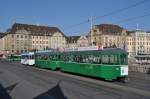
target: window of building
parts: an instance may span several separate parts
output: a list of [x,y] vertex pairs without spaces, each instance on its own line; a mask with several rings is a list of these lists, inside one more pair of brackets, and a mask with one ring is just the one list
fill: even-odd
[[97,30],[94,30],[94,32],[97,32]]
[[17,40],[17,43],[19,43],[19,40]]
[[17,35],[17,38],[19,38],[19,35]]
[[12,50],[14,47],[14,45],[12,45]]
[[32,37],[30,34],[29,36],[30,40]]
[[117,41],[119,41],[119,37],[117,37]]

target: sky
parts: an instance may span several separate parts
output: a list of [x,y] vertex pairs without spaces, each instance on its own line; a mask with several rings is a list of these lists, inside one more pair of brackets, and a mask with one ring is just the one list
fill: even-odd
[[[124,11],[119,11],[118,13],[103,17],[99,17],[117,10],[123,8],[127,7],[143,0],[0,0],[0,32],[4,32],[9,28],[15,23],[22,23],[27,24],[42,25],[53,26],[57,27],[63,32],[67,35],[84,35],[88,33],[90,29],[91,24],[90,20],[89,22],[87,20],[92,17],[93,18],[92,23],[92,25],[103,24],[116,24],[128,30],[133,30],[137,29],[137,25],[138,23],[138,28],[143,30],[145,31],[149,31],[150,29],[150,15],[145,17],[134,19],[136,20],[122,21],[124,20],[135,17],[144,15],[150,13],[150,0],[144,0],[147,2],[132,8],[130,8]],[[85,21],[87,21],[83,24],[79,24]],[[95,21],[94,18],[96,17],[98,17]]]

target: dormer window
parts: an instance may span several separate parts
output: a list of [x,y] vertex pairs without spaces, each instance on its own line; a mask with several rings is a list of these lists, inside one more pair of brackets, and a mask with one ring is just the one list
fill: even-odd
[[97,32],[97,30],[94,30],[94,32]]

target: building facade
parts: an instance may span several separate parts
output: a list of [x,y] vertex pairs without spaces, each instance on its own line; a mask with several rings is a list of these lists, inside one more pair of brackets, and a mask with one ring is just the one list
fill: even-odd
[[4,40],[4,36],[6,36],[6,34],[4,33],[0,33],[0,55],[3,55],[4,53],[5,47],[4,43],[5,45]]
[[63,33],[57,32],[53,34],[49,39],[49,43],[51,48],[57,49],[61,49],[60,50],[65,48],[66,46],[67,40],[66,42],[66,37]]
[[[35,50],[39,50],[52,49],[50,48],[54,49],[58,48],[59,49],[66,47],[66,37],[57,27],[53,27],[43,26],[35,25],[23,24],[15,23],[12,27],[12,28],[7,31],[7,35],[5,37],[5,50],[9,53],[11,54],[16,53],[21,53],[27,51]],[[55,46],[56,45],[58,46]]]
[[86,47],[90,45],[89,41],[88,36],[82,36],[84,35],[80,36],[68,36],[67,39],[67,47],[70,48],[84,47]]
[[78,47],[78,46],[77,42],[80,37],[81,36],[68,36],[67,39],[67,48],[74,48]]
[[128,50],[131,54],[129,55],[134,56],[141,54],[150,54],[150,33],[139,30],[135,31],[133,31],[130,35],[129,37],[128,35]]
[[84,35],[80,36],[80,37],[77,41],[77,45],[80,47],[85,47],[90,46],[90,45],[89,41],[88,36],[85,36]]
[[114,47],[123,48],[127,43],[127,41],[126,41],[128,33],[126,29],[124,29],[121,27],[117,25],[109,24],[100,24],[102,25],[97,25],[93,26],[93,27],[89,34],[89,40],[91,43],[91,45],[96,45],[106,47]]

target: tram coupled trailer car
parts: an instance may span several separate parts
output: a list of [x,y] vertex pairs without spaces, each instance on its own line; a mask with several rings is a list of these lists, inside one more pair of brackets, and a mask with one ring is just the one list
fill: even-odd
[[62,71],[70,72],[80,74],[94,77],[103,78],[103,79],[111,81],[116,80],[121,78],[122,80],[126,80],[126,79],[128,76],[128,53],[125,51],[121,49],[111,48],[102,50],[86,51],[77,51],[63,52],[61,55],[61,61],[65,61],[64,62],[60,64],[61,66]]
[[10,61],[20,61],[21,59],[21,55],[14,54],[9,56],[6,58]]
[[21,64],[27,65],[31,65],[30,66],[35,64],[34,53],[35,52],[24,52],[26,53],[22,53],[21,56]]
[[39,53],[36,53],[35,56],[35,66],[42,68],[48,68],[54,70],[59,69],[62,71],[64,71],[78,74],[95,77],[100,78],[111,81],[120,78],[124,80],[128,77],[128,53],[125,51],[121,49],[111,48],[113,49],[108,48],[110,49],[99,50],[83,51],[76,51],[58,52]]
[[40,68],[44,68],[53,70],[60,69],[60,64],[59,66],[60,60],[60,53],[62,52],[55,51],[51,50],[53,51],[49,51],[37,52],[35,54],[35,66]]

